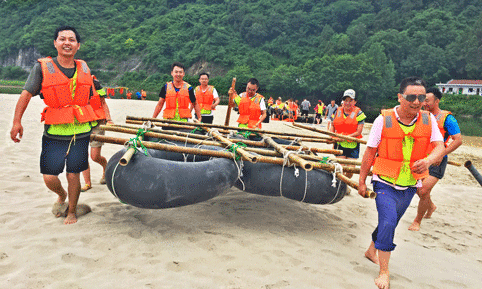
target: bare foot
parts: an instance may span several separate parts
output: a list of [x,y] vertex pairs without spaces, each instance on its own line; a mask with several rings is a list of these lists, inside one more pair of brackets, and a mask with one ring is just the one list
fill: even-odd
[[420,223],[416,222],[415,220],[408,229],[408,230],[415,231],[419,231],[420,229]]
[[380,275],[375,279],[375,283],[378,287],[380,289],[389,289],[390,285],[389,278],[389,274],[387,273],[380,273]]
[[437,208],[434,204],[427,210],[427,211],[424,217],[424,218],[428,219],[432,217],[431,216],[433,213]]
[[378,265],[379,265],[379,261],[376,251],[376,249],[374,253],[373,251],[369,249],[365,253],[365,257],[374,263]]
[[64,221],[64,224],[73,224],[77,222],[77,218],[75,214],[73,213],[69,213]]

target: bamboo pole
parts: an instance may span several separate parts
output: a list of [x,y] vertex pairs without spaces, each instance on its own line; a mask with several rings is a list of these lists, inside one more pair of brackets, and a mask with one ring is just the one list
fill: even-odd
[[293,126],[299,127],[305,129],[317,132],[324,134],[330,135],[330,136],[339,138],[355,142],[363,144],[367,144],[367,141],[360,139],[343,135],[331,132],[317,128],[300,124],[294,123],[293,122]]
[[[315,137],[312,135],[292,133],[278,132],[259,129],[252,129],[244,127],[237,127],[227,126],[212,124],[203,124],[205,123],[198,124],[190,122],[189,125],[192,126],[206,126],[212,128],[216,128],[232,130],[245,131],[255,132],[259,134],[269,134],[277,137],[277,135],[286,136],[298,137],[315,138],[319,138],[325,140],[331,139],[324,137]],[[149,121],[157,123],[165,123],[181,125],[185,125],[187,123],[182,122],[164,119],[150,118],[144,117],[126,116],[126,123],[128,119],[129,120],[145,121]]]
[[229,126],[231,111],[234,105],[234,98],[235,90],[236,78],[235,76],[232,80],[231,90],[232,88],[233,92],[227,94],[229,95],[228,106],[224,124],[225,126]]
[[[340,173],[336,173],[336,177],[345,183],[349,186],[357,190],[358,190],[358,183],[352,180],[344,175]],[[374,192],[368,189],[367,189],[366,193],[365,198],[369,198],[373,199],[375,198],[377,194]]]
[[[119,164],[122,166],[126,166],[130,161],[132,157],[135,153],[137,149],[134,147],[130,147],[124,154],[119,161]],[[139,146],[143,139],[142,135],[140,138],[139,136],[139,141],[136,141],[136,146]]]
[[[281,145],[285,148],[289,150],[300,150],[300,146],[304,152],[306,150],[317,153],[325,153],[337,155],[341,155],[343,151],[339,150],[329,149],[313,148],[305,147],[301,146],[285,145]],[[198,139],[208,139],[211,137],[204,135],[200,135],[170,130],[162,130],[154,128],[148,129],[153,132],[157,132],[163,134],[162,136],[159,136],[159,138],[163,138],[167,134],[188,137],[192,137]],[[259,147],[270,147],[265,142],[261,141],[255,141],[244,139],[231,138],[227,138],[229,141],[237,143],[239,142],[243,143],[247,145]],[[125,125],[112,125],[109,127],[115,127],[131,129],[139,129],[140,127],[131,126]],[[133,133],[132,131],[125,131],[118,129],[105,128],[105,130],[112,131],[120,132]],[[181,141],[185,141],[185,139],[178,139]],[[202,129],[208,129],[207,127],[205,128]]]
[[265,142],[275,148],[278,152],[283,154],[284,155],[288,155],[288,159],[292,162],[297,164],[304,168],[307,172],[313,169],[313,165],[309,162],[303,159],[297,155],[295,154],[289,154],[287,149],[278,144],[270,137],[265,137],[264,140]]
[[[236,144],[232,142],[228,139],[224,137],[218,132],[207,127],[201,126],[202,128],[212,135],[212,136],[225,145],[229,147],[237,146],[236,150],[235,148],[235,153],[237,153],[243,157],[243,158],[248,160],[253,163],[257,163],[257,157],[248,152],[241,147],[240,147]],[[233,82],[236,81],[234,77]]]

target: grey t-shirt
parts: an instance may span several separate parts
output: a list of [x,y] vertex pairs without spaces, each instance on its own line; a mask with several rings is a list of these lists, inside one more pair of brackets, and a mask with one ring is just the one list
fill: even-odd
[[301,105],[301,109],[304,110],[309,110],[310,104],[310,102],[306,100],[302,102]]
[[333,107],[331,104],[331,103],[327,106],[326,110],[327,108],[327,113],[328,119],[329,117],[332,121],[333,119],[333,114],[337,111],[338,107],[338,106],[336,103]]

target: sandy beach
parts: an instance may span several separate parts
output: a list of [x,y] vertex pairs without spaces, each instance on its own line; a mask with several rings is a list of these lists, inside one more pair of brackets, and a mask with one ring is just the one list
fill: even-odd
[[[0,95],[0,136],[0,168],[0,288],[237,288],[375,288],[373,280],[378,274],[378,266],[364,258],[364,253],[371,240],[371,234],[377,223],[377,213],[374,200],[360,198],[355,191],[334,205],[312,205],[277,197],[264,197],[247,193],[233,187],[224,195],[199,204],[172,209],[154,210],[142,209],[120,203],[99,180],[102,172],[100,165],[91,162],[93,188],[80,196],[80,202],[91,206],[92,212],[79,218],[78,224],[63,225],[63,218],[55,218],[50,211],[57,196],[45,187],[39,167],[43,125],[40,121],[40,113],[45,106],[38,96],[33,98],[23,117],[24,134],[21,143],[12,143],[9,134],[18,95]],[[417,195],[413,200],[397,229],[395,240],[397,247],[390,260],[391,288],[482,288],[482,188],[464,167],[448,166],[444,179],[437,184],[432,192],[432,199],[438,207],[431,219],[425,220],[419,233],[407,230],[416,214]],[[151,117],[156,103],[149,101],[107,99],[114,123],[124,124],[126,115]],[[471,160],[477,169],[482,173],[482,151],[480,139],[470,138],[449,159],[457,161]],[[271,130],[301,132],[283,122],[270,122],[262,127]],[[101,153],[108,158],[122,148],[116,145],[105,144]],[[223,124],[227,107],[219,106],[213,122]],[[235,124],[237,113],[231,115],[231,125]],[[65,187],[67,183],[64,172],[60,177]],[[368,125],[363,133],[366,140],[370,129]]]

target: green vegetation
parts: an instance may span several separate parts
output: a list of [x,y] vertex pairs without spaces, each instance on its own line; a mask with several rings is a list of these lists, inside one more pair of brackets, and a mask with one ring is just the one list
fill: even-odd
[[[482,79],[482,0],[386,0],[382,1],[368,0],[245,0],[116,0],[84,0],[80,6],[78,2],[25,0],[0,1],[0,60],[17,56],[18,50],[33,47],[43,55],[56,55],[52,42],[54,29],[60,25],[71,25],[77,27],[82,37],[82,45],[77,57],[87,61],[93,72],[107,86],[128,86],[134,91],[144,89],[152,94],[154,100],[161,86],[171,78],[169,70],[171,62],[179,61],[189,67],[202,62],[216,68],[211,80],[221,94],[226,94],[233,76],[237,76],[237,91],[241,90],[250,77],[259,78],[261,85],[261,94],[267,96],[320,99],[326,102],[333,98],[339,98],[346,88],[356,89],[360,105],[367,113],[371,108],[375,111],[394,102],[397,83],[406,76],[417,75],[427,80],[430,85],[452,79]],[[475,104],[464,114],[481,115]],[[186,81],[197,85],[197,76],[187,76]],[[15,78],[4,77],[2,71],[2,79],[25,79],[26,75]]]

